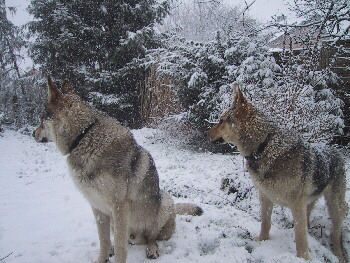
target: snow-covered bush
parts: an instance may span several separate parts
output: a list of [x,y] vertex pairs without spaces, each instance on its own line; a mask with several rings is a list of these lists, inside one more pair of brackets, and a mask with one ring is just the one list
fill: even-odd
[[334,136],[341,134],[344,126],[342,110],[342,101],[336,97],[331,87],[337,84],[337,76],[327,68],[322,70],[318,70],[311,66],[311,68],[307,49],[297,56],[295,53],[284,54],[287,63],[281,65],[280,69],[277,70],[278,74],[271,74],[271,71],[265,68],[264,72],[274,78],[268,78],[259,85],[253,82],[244,84],[243,88],[250,99],[256,106],[266,113],[267,117],[271,119],[283,128],[295,130],[301,133],[306,140],[310,142],[320,142],[327,143],[331,142]]
[[300,54],[305,63],[293,63],[298,60],[296,54],[284,54],[290,62],[279,66],[267,47],[267,37],[255,37],[239,36],[223,41],[218,34],[216,40],[204,43],[198,43],[179,38],[173,35],[167,35],[165,48],[154,50],[148,54],[148,63],[156,64],[160,77],[172,77],[175,81],[174,89],[177,95],[183,111],[178,117],[184,121],[191,124],[193,128],[202,134],[217,121],[222,112],[232,104],[232,90],[231,83],[235,81],[239,83],[246,96],[270,118],[286,129],[293,129],[301,132],[309,142],[330,142],[333,136],[342,132],[343,125],[341,108],[342,102],[335,97],[334,93],[330,88],[336,81],[336,75],[327,69],[318,71],[308,65],[307,54]]
[[[268,55],[266,46],[262,44],[263,41],[257,42],[253,38],[245,37],[237,37],[223,42],[218,34],[216,40],[204,43],[198,43],[179,38],[175,35],[170,35],[166,40],[165,48],[154,50],[148,54],[149,63],[155,63],[161,76],[171,77],[177,82],[174,88],[179,98],[179,102],[184,110],[181,116],[184,120],[189,121],[196,130],[203,131],[207,130],[223,111],[231,104],[231,100],[229,83],[240,78],[240,82],[246,84],[254,82],[259,78],[263,81],[268,82],[266,78],[273,78],[273,74],[268,75],[260,69],[255,67],[265,66],[267,60],[275,61]],[[276,64],[270,63],[273,68],[269,71],[274,72],[279,68]],[[252,70],[255,74],[249,75]]]

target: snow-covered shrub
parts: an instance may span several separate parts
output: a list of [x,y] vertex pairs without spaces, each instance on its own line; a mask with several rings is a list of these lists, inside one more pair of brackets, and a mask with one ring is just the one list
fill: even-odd
[[193,128],[202,134],[218,120],[223,111],[232,104],[232,90],[231,83],[235,81],[239,83],[247,98],[278,124],[287,129],[293,129],[301,132],[309,142],[330,142],[333,136],[342,132],[343,125],[341,108],[342,102],[334,96],[334,92],[329,88],[336,83],[336,75],[327,69],[318,71],[308,65],[307,54],[300,54],[300,58],[293,54],[286,54],[284,59],[291,62],[282,65],[278,65],[268,49],[266,37],[255,37],[239,36],[222,41],[219,34],[215,41],[200,43],[189,41],[170,35],[166,40],[165,48],[154,50],[148,54],[148,63],[157,65],[157,69],[160,77],[172,77],[175,81],[174,89],[184,111],[179,115],[179,119],[191,124]]
[[244,91],[250,100],[259,108],[266,113],[267,117],[273,120],[280,126],[286,129],[291,129],[300,132],[307,141],[329,143],[335,135],[341,134],[344,125],[342,111],[342,101],[336,97],[331,87],[336,85],[337,81],[337,76],[328,69],[321,70],[317,70],[310,66],[307,54],[307,50],[305,53],[297,55],[292,53],[285,55],[288,62],[275,71],[279,74],[271,74],[271,70],[273,66],[269,69],[265,68],[261,73],[266,73],[274,78],[267,78],[260,83],[252,81],[248,83],[238,78],[238,82],[242,82]]
[[[221,40],[220,35],[217,36],[216,40],[204,43],[198,43],[179,38],[171,34],[166,40],[167,41],[164,49],[157,49],[148,54],[149,61],[156,64],[161,77],[164,76],[171,77],[178,83],[174,88],[184,111],[180,117],[191,123],[194,128],[202,132],[206,130],[217,120],[219,115],[231,104],[230,88],[228,84],[240,78],[240,82],[248,84],[254,82],[257,78],[261,78],[261,81],[270,82],[265,79],[269,78],[273,78],[273,72],[279,66],[271,63],[273,67],[270,71],[270,75],[265,72],[259,72],[257,67],[265,67],[269,59],[274,60],[267,53],[267,47],[262,44],[264,40],[258,42],[251,38],[247,37],[239,37],[225,41]],[[252,77],[248,74],[253,71]]]

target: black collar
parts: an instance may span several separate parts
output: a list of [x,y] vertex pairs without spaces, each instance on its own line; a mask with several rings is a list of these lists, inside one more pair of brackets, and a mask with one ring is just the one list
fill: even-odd
[[95,121],[89,124],[89,126],[84,129],[76,138],[73,142],[71,146],[69,148],[69,153],[71,154],[74,149],[78,146],[80,142],[83,138],[89,131],[98,121],[98,119],[95,119]]
[[266,138],[259,146],[256,151],[255,151],[251,154],[249,156],[245,156],[244,155],[245,159],[250,160],[256,160],[260,158],[262,153],[268,144],[270,139],[270,134],[268,134]]

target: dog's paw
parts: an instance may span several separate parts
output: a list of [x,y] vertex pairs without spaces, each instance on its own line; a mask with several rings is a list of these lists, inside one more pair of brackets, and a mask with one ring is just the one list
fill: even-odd
[[268,234],[267,236],[263,235],[260,235],[254,238],[256,239],[254,240],[259,241],[264,241],[269,239],[269,238]]
[[159,257],[159,249],[157,244],[155,243],[151,244],[148,244],[147,249],[146,247],[146,252],[147,258],[151,259],[155,259]]

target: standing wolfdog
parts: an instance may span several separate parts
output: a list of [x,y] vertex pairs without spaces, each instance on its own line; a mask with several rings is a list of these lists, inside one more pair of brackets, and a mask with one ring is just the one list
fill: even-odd
[[233,106],[221,116],[219,123],[209,130],[208,134],[211,141],[234,143],[247,161],[247,166],[255,186],[259,191],[261,206],[261,212],[262,220],[259,240],[268,240],[271,223],[271,215],[274,203],[289,207],[293,213],[297,256],[305,259],[309,258],[307,238],[307,231],[310,214],[315,202],[321,195],[325,196],[333,226],[332,236],[333,250],[335,254],[341,262],[346,262],[342,244],[341,224],[347,214],[348,208],[345,199],[346,181],[344,163],[340,155],[333,149],[329,147],[315,147],[303,141],[300,136],[288,131],[282,130],[272,123],[244,97],[237,84],[234,84],[235,94]]
[[[143,148],[137,144],[129,130],[121,125],[114,119],[99,112],[85,103],[77,96],[69,83],[64,81],[62,91],[58,89],[49,76],[48,81],[48,101],[43,116],[41,125],[37,128],[34,134],[37,141],[45,142],[53,139],[61,153],[67,156],[67,161],[73,181],[89,202],[96,220],[100,243],[99,263],[108,262],[114,248],[115,258],[115,262],[122,263],[126,262],[128,242],[135,244],[147,244],[146,253],[148,258],[157,258],[160,254],[155,240],[166,240],[171,237],[175,228],[175,214],[182,214],[201,215],[202,209],[192,204],[174,204],[172,197],[159,189],[159,179],[154,162],[150,154]],[[110,234],[110,228],[114,234],[114,247],[111,245]]]

